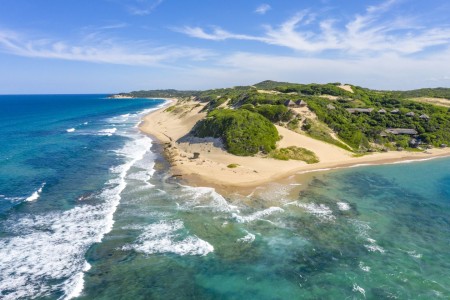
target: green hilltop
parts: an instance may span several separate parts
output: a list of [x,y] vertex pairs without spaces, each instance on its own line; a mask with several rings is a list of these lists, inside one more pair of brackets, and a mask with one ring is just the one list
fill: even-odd
[[347,84],[336,83],[320,84],[303,84],[271,81],[267,80],[253,85],[201,91],[158,90],[138,91],[119,95],[138,98],[175,97],[184,100],[195,100],[206,104],[207,117],[199,122],[192,130],[192,134],[201,137],[221,137],[228,151],[237,155],[253,155],[259,152],[269,153],[275,149],[275,143],[279,139],[275,124],[357,153],[362,154],[367,152],[397,150],[403,149],[412,151],[429,147],[443,147],[450,143],[450,88],[429,88],[407,91],[380,91]]

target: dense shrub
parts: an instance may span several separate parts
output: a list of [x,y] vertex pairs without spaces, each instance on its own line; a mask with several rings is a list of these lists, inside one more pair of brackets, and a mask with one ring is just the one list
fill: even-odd
[[278,105],[262,104],[264,105],[257,106],[255,109],[256,112],[262,115],[268,119],[273,122],[278,122],[282,121],[286,122],[290,120],[292,118],[293,114],[292,110],[283,105]]
[[256,113],[241,109],[236,110],[222,109],[218,109],[209,113],[207,117],[196,124],[193,130],[193,134],[198,137],[209,137],[222,138],[227,151],[233,154],[243,156],[248,156],[253,155],[261,151],[268,153],[276,148],[276,143],[279,139],[278,133],[274,125],[268,120],[262,116]]

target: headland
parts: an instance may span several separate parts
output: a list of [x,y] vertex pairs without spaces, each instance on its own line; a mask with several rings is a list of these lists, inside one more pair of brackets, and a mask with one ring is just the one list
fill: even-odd
[[297,174],[307,173],[366,165],[376,165],[410,161],[431,159],[439,157],[450,156],[450,148],[436,148],[413,152],[407,151],[395,151],[371,153],[359,156],[338,146],[315,139],[311,137],[278,125],[275,126],[281,138],[277,143],[277,147],[282,148],[293,146],[305,148],[315,153],[319,160],[318,163],[308,164],[304,161],[292,160],[280,160],[259,154],[252,156],[239,156],[228,153],[225,149],[222,141],[218,138],[200,138],[192,135],[192,130],[197,123],[208,116],[205,107],[209,104],[190,99],[184,100],[170,98],[165,106],[145,116],[139,127],[141,131],[154,137],[164,145],[164,153],[170,162],[172,167],[171,174],[182,179],[186,183],[193,186],[210,186],[226,192],[231,192],[237,188],[249,188]]

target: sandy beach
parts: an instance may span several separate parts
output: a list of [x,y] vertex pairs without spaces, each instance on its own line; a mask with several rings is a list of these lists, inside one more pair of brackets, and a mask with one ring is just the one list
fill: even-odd
[[[235,156],[226,152],[218,139],[203,139],[187,136],[197,122],[206,116],[206,112],[201,112],[205,104],[193,101],[179,101],[175,99],[165,99],[169,101],[164,107],[145,116],[139,127],[141,131],[156,138],[160,142],[164,144],[165,154],[172,164],[172,174],[194,186],[210,186],[225,190],[236,188],[248,188],[284,178],[296,174],[303,174],[317,171],[351,167],[361,165],[373,165],[386,164],[405,161],[429,159],[439,157],[450,156],[450,148],[438,149],[432,149],[422,152],[393,151],[385,153],[375,153],[357,157],[352,153],[335,146],[292,131],[282,127],[276,126],[282,138],[278,143],[279,147],[297,146],[312,150],[318,157],[321,162],[313,164],[293,160],[287,161],[277,160],[260,156],[250,157]],[[239,165],[234,168],[227,167],[232,164]],[[194,159],[194,152],[198,157]],[[170,106],[177,103],[175,107]]]

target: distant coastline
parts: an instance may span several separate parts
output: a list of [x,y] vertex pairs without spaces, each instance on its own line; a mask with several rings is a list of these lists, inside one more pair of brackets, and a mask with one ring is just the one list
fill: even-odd
[[115,94],[115,95],[108,96],[109,99],[133,99],[134,97],[132,96],[119,94]]
[[[305,162],[292,160],[286,161],[258,156],[250,157],[236,156],[226,152],[218,139],[202,139],[191,137],[189,134],[194,125],[207,115],[202,110],[206,104],[195,101],[189,101],[171,98],[164,98],[167,102],[163,107],[144,116],[139,127],[142,132],[156,138],[164,147],[164,154],[170,162],[172,167],[171,172],[173,176],[179,177],[188,184],[194,186],[209,186],[217,188],[222,192],[232,191],[236,188],[248,188],[289,177],[295,174],[301,174],[368,165],[377,165],[426,160],[434,158],[450,156],[450,148],[435,148],[420,152],[392,151],[385,153],[375,153],[357,157],[352,153],[335,146],[277,126],[278,130],[283,137],[278,145],[285,147],[297,144],[314,151],[320,157],[320,162],[315,164],[306,164]],[[178,112],[168,109],[169,105],[182,102]],[[229,167],[233,164],[237,167]]]

